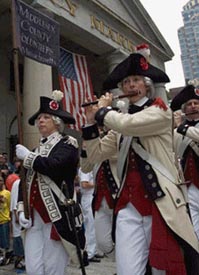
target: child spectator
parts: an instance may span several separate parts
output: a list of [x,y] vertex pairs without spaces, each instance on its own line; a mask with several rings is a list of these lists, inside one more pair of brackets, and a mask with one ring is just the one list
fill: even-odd
[[9,249],[10,247],[10,191],[6,190],[5,188],[3,176],[0,176],[0,246],[2,250],[3,248],[3,257],[1,261],[0,265],[5,265],[9,264],[10,260],[11,260],[10,255]]
[[11,174],[7,177],[6,181],[6,185],[7,189],[11,192],[11,196],[10,209],[12,220],[12,224],[13,244],[13,253],[15,257],[15,267],[16,269],[25,270],[24,251],[23,243],[21,235],[21,227],[19,224],[17,210],[18,190],[18,188],[20,180],[18,175],[16,174]]

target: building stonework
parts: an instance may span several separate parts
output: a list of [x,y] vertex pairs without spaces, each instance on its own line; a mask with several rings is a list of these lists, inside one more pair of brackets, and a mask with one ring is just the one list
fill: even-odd
[[[60,24],[60,46],[72,52],[86,56],[94,91],[100,94],[100,90],[103,82],[109,72],[130,53],[135,51],[136,45],[143,43],[148,43],[150,47],[152,57],[150,62],[164,71],[164,63],[173,57],[173,53],[169,46],[162,36],[149,15],[141,4],[139,0],[130,1],[118,0],[93,0],[89,1],[83,0],[24,0],[23,2],[32,6],[37,10],[51,17]],[[13,156],[14,152],[14,146],[17,141],[17,118],[16,97],[14,89],[13,76],[12,36],[10,6],[10,1],[2,0],[0,3],[0,42],[1,46],[0,53],[0,78],[1,76],[0,87],[1,92],[0,103],[1,135],[0,140],[0,151],[6,151]],[[39,96],[50,96],[53,89],[60,89],[56,69],[19,55],[20,71],[21,95],[22,117],[24,144],[31,149],[35,146],[38,140],[38,136],[35,127],[28,126],[28,117],[33,113],[39,104]]]

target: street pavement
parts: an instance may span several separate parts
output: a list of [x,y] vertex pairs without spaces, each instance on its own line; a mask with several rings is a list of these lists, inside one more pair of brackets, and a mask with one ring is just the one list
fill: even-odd
[[[116,270],[115,263],[113,260],[106,257],[100,260],[102,261],[99,263],[90,263],[89,266],[85,267],[86,273],[86,275],[112,275],[116,273]],[[0,266],[0,275],[14,275],[18,274],[14,269],[14,268],[13,264],[10,264],[6,266]],[[67,269],[66,274],[64,275],[82,275],[82,273],[80,269],[70,266]],[[26,275],[26,273],[19,273],[22,275]]]

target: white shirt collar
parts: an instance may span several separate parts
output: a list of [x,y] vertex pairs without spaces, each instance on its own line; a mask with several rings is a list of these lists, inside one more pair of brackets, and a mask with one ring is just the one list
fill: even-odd
[[[51,135],[50,134],[47,138],[46,136],[47,140],[45,142],[45,144],[53,139],[59,135],[60,135],[58,131],[53,132]],[[46,138],[44,137],[43,136],[40,140],[40,144],[44,144],[42,141]]]
[[145,96],[146,97],[141,98],[140,100],[135,103],[134,104],[134,105],[142,107],[140,106],[143,106],[149,99],[149,98]]

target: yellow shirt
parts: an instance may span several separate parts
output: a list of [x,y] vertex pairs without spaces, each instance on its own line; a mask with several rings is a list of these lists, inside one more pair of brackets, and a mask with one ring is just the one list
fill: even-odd
[[0,224],[3,224],[10,221],[10,192],[8,190],[4,189],[5,190],[0,191]]

